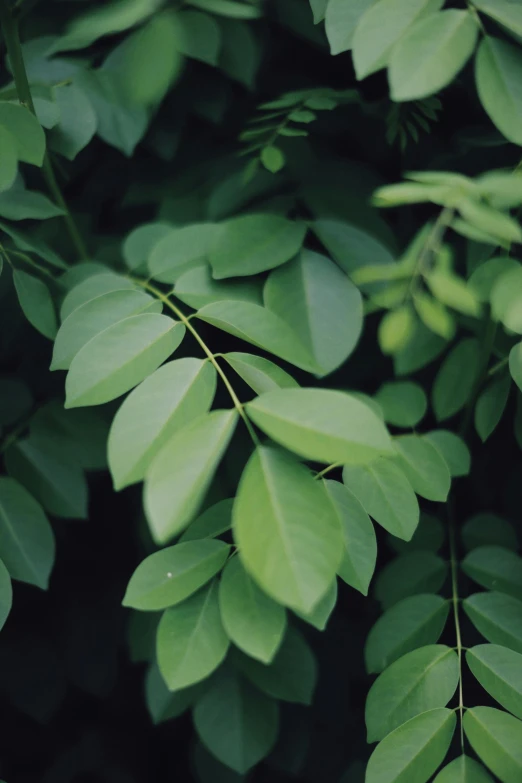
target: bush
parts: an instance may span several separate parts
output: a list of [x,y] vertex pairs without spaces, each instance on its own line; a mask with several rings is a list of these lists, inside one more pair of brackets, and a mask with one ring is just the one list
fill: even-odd
[[518,147],[522,145],[522,7],[514,0],[472,0],[467,5],[421,0],[112,0],[108,2],[0,2],[0,21],[6,50],[0,99],[0,354],[0,419],[4,473],[0,479],[0,602],[4,745],[0,774],[11,783],[18,781],[304,781],[327,783],[482,783],[522,781],[522,562],[518,554],[522,433],[522,270],[520,263],[522,185]]

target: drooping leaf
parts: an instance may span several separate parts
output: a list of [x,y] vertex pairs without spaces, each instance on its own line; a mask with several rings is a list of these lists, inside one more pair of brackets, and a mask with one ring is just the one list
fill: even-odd
[[194,723],[197,733],[204,744],[220,761],[240,773],[246,772],[268,754],[275,743],[278,732],[278,706],[276,702],[265,695],[232,670],[225,668],[217,674],[206,693],[198,700],[194,710]]
[[378,459],[367,465],[346,465],[343,470],[343,482],[359,501],[366,512],[391,534],[407,541],[411,539],[419,521],[419,508],[417,499],[409,481],[393,459]]
[[259,588],[245,570],[239,557],[233,557],[226,566],[220,582],[219,597],[222,621],[227,634],[236,646],[248,655],[267,665],[271,662],[281,643],[286,629],[286,613],[283,607],[274,601]]
[[186,358],[168,362],[147,378],[126,398],[113,420],[108,441],[108,458],[115,488],[120,489],[143,478],[157,453],[168,441],[173,434],[210,409],[214,395],[216,384],[216,371],[209,362],[193,358]]
[[223,628],[220,616],[216,581],[181,603],[165,611],[159,623],[157,638],[157,657],[159,668],[169,690],[176,691],[187,687],[203,680],[216,669],[225,658],[229,645],[229,640]]
[[278,602],[306,613],[311,611],[324,595],[334,579],[342,556],[342,544],[341,531],[333,508],[327,501],[323,486],[314,480],[308,470],[284,452],[269,446],[259,446],[251,457],[241,479],[233,511],[234,538],[241,554],[243,565],[264,590]]
[[410,780],[416,783],[426,783],[444,759],[451,743],[456,723],[455,713],[446,707],[430,710],[414,717],[385,737],[379,744],[370,758],[366,773],[366,783],[395,783],[401,780]]
[[465,734],[473,749],[488,768],[504,783],[517,783],[522,773],[522,721],[502,711],[488,707],[475,707],[465,712],[463,722]]
[[502,592],[522,600],[522,558],[505,547],[492,545],[478,547],[469,552],[462,562],[462,570],[477,583],[486,588]]
[[482,644],[474,647],[466,652],[466,660],[470,669],[479,682],[489,694],[505,708],[519,718],[522,718],[522,655],[507,648],[493,644]]
[[489,642],[507,647],[522,654],[522,602],[516,598],[499,592],[481,592],[465,598],[461,605],[477,629]]
[[237,424],[237,411],[233,410],[217,410],[201,415],[185,427],[174,433],[153,459],[146,476],[144,496],[145,511],[153,537],[159,543],[164,543],[183,530],[197,512]]
[[446,501],[451,485],[451,478],[449,469],[438,449],[422,436],[412,435],[404,435],[393,440],[398,456],[398,463],[417,494],[429,500],[442,502]]
[[66,408],[100,404],[115,399],[131,389],[154,371],[169,357],[182,341],[185,331],[185,326],[161,314],[141,314],[126,318],[109,327],[94,337],[73,358],[66,380]]
[[55,548],[54,537],[51,527],[39,503],[14,479],[0,476],[0,548],[2,559],[12,578],[32,584],[47,590],[50,573],[53,565]]
[[410,719],[426,711],[446,706],[455,692],[459,681],[459,662],[455,651],[444,645],[428,645],[408,653],[396,661],[379,676],[372,686],[367,697],[365,716],[369,742],[378,741]]
[[500,39],[485,35],[478,49],[475,66],[475,76],[477,89],[480,100],[485,110],[494,124],[507,139],[515,144],[522,145],[522,133],[520,121],[522,117],[522,97],[518,89],[518,85],[522,76],[522,56],[519,48]]
[[424,645],[435,644],[442,633],[449,611],[449,603],[437,595],[421,594],[403,599],[388,610],[378,619],[367,637],[365,648],[365,656],[366,668],[369,673],[379,673],[403,655]]
[[391,441],[382,420],[364,403],[352,395],[336,391],[310,388],[304,389],[287,389],[267,392],[246,405],[247,414],[267,435],[280,444],[306,458],[329,463],[354,464],[366,463],[391,452]]
[[20,305],[27,319],[41,334],[50,339],[54,339],[57,329],[56,312],[49,290],[42,280],[17,269],[13,274],[13,278]]

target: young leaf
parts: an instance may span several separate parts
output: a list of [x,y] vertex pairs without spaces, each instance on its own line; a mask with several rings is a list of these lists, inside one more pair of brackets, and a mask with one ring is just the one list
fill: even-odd
[[39,503],[14,479],[0,476],[0,549],[2,553],[2,560],[12,578],[47,589],[51,570],[54,562],[55,544],[52,529]]
[[151,276],[155,279],[167,283],[175,283],[182,274],[205,262],[215,239],[218,228],[214,223],[198,223],[178,228],[173,228],[154,245],[148,259],[148,265]]
[[391,94],[393,101],[410,101],[424,98],[441,90],[456,77],[474,51],[478,32],[478,26],[472,12],[450,9],[426,17],[413,24],[393,49],[390,59],[389,76]]
[[417,499],[411,485],[402,471],[393,459],[380,459],[364,466],[345,466],[343,470],[343,482],[359,501],[366,512],[391,534],[407,541],[411,539],[419,521],[419,508]]
[[461,755],[443,768],[436,777],[433,783],[493,783],[493,780],[481,764],[470,757],[465,755]]
[[181,543],[152,554],[143,561],[134,572],[130,580],[122,604],[143,611],[154,611],[164,609],[179,603],[194,593],[220,571],[228,557],[230,546],[222,542],[210,539]]
[[119,489],[143,479],[155,456],[173,434],[210,409],[214,396],[216,384],[216,371],[208,361],[192,358],[185,358],[169,362],[158,369],[129,394],[116,414],[111,427],[108,443],[108,460],[115,487]]
[[3,562],[0,559],[0,630],[2,629],[10,613],[12,605],[12,590],[11,579],[8,571]]
[[415,427],[422,419],[426,413],[428,402],[422,387],[411,381],[385,382],[377,392],[374,397],[381,407],[386,421],[394,426],[406,428]]
[[325,484],[326,491],[338,518],[344,541],[343,559],[338,569],[339,576],[348,584],[367,596],[369,584],[375,569],[377,553],[377,545],[375,533],[372,523],[364,509],[355,496],[349,489],[338,482],[327,480]]
[[404,598],[421,593],[436,592],[443,586],[447,573],[447,564],[438,556],[432,552],[417,551],[406,553],[387,564],[380,572],[375,583],[375,597],[381,602],[383,609],[387,609]]
[[219,597],[222,621],[227,634],[234,644],[246,654],[268,665],[272,661],[281,643],[286,627],[286,613],[283,607],[274,601],[255,584],[244,568],[239,557],[233,557],[226,566],[220,582]]
[[464,610],[482,636],[492,643],[504,646],[522,654],[522,601],[499,592],[481,592],[468,597],[462,603]]
[[372,628],[367,638],[365,648],[365,658],[366,668],[369,673],[379,673],[405,654],[422,646],[436,643],[442,633],[449,611],[449,603],[438,595],[421,594],[406,598],[393,606],[380,617]]
[[466,660],[471,671],[485,690],[506,709],[522,719],[522,655],[507,648],[493,644],[482,644],[474,647],[466,652]]
[[246,353],[236,352],[225,354],[223,357],[245,382],[259,395],[278,388],[295,388],[300,385],[287,373],[272,362],[262,357]]
[[100,404],[115,399],[131,389],[157,369],[173,352],[180,344],[185,333],[185,327],[168,317],[157,314],[142,314],[126,318],[109,327],[89,341],[75,356],[71,363],[66,380],[66,408]]
[[279,720],[277,703],[260,692],[232,670],[225,668],[216,675],[207,691],[198,701],[194,710],[194,724],[199,737],[208,749],[223,763],[240,773],[246,772],[269,753],[277,739]]
[[379,676],[372,686],[367,697],[365,716],[369,742],[379,741],[391,732],[415,716],[433,709],[446,706],[454,694],[459,681],[459,664],[457,654],[446,645],[429,645],[408,653],[396,661]]
[[14,140],[16,145],[16,157],[21,161],[38,166],[42,166],[45,150],[45,134],[38,120],[31,112],[27,106],[4,101],[0,102],[0,125],[6,129]]
[[435,415],[439,422],[452,416],[464,407],[471,394],[479,367],[480,357],[479,342],[474,338],[468,338],[460,341],[449,353],[442,364],[438,372],[433,386],[432,399]]
[[231,529],[232,523],[232,514],[233,498],[220,501],[204,511],[194,520],[184,532],[180,538],[180,542],[196,540],[207,538],[214,538],[219,536]]
[[476,707],[465,711],[463,722],[465,733],[473,749],[488,768],[504,783],[516,783],[520,780],[522,773],[522,721],[502,711],[487,707]]
[[358,24],[366,10],[374,4],[376,0],[353,0],[353,2],[347,3],[343,0],[330,0],[326,6],[325,21],[325,28],[330,46],[331,54],[335,55],[351,49],[354,34]]
[[243,565],[264,590],[278,602],[305,613],[310,612],[322,598],[335,578],[342,554],[342,540],[337,518],[331,505],[327,502],[322,485],[314,480],[308,470],[284,452],[270,446],[259,446],[251,457],[242,476],[233,510],[233,522],[234,538],[240,551]]
[[[301,338],[325,376],[341,365],[353,351],[361,334],[363,319],[362,297],[359,291],[340,269],[326,257],[305,249],[299,256],[270,274],[264,288],[264,300],[267,307],[281,317]],[[338,335],[334,342],[331,338],[332,334]]]
[[56,315],[53,302],[48,287],[39,279],[18,269],[13,272],[13,278],[20,305],[28,321],[44,336],[52,340],[56,336],[57,328]]
[[216,281],[211,277],[209,265],[201,265],[183,272],[177,279],[174,290],[175,296],[183,302],[193,308],[198,309],[215,302],[238,299],[237,300],[250,302],[261,305],[261,288],[257,279]]
[[249,276],[279,266],[292,258],[300,250],[306,231],[306,225],[293,222],[277,215],[251,214],[234,218],[226,222],[219,227],[215,241],[210,251],[209,258],[214,278],[219,279],[237,276]]
[[426,783],[444,759],[451,743],[456,723],[456,717],[454,711],[444,708],[430,710],[414,717],[388,735],[379,744],[370,758],[366,772],[366,783],[398,783],[402,780],[410,780],[416,783]]
[[183,530],[190,522],[200,505],[237,424],[237,412],[233,410],[216,410],[200,416],[187,426],[172,435],[170,439],[154,458],[146,475],[144,498],[145,510],[152,534],[157,543],[164,543]]
[[404,435],[393,440],[398,454],[398,463],[417,494],[429,500],[442,502],[446,501],[451,485],[451,478],[448,466],[436,447],[422,436],[412,435]]
[[493,589],[522,600],[522,558],[505,547],[499,546],[481,546],[470,551],[462,562],[462,568],[465,573],[476,582],[487,589]]
[[216,669],[225,658],[229,645],[229,641],[221,623],[216,580],[210,585],[176,606],[166,610],[159,623],[157,638],[157,656],[159,668],[169,690],[176,691],[187,687],[203,680]]
[[480,45],[476,56],[475,71],[476,86],[481,103],[491,120],[501,133],[510,141],[515,144],[522,145],[522,97],[516,87],[522,77],[522,55],[519,48],[503,40],[489,36],[485,36]]
[[357,464],[370,462],[378,457],[391,452],[391,441],[382,420],[364,403],[352,395],[336,391],[310,388],[304,389],[290,389],[286,388],[265,393],[246,405],[247,415],[270,437],[280,444],[306,458],[328,463]]

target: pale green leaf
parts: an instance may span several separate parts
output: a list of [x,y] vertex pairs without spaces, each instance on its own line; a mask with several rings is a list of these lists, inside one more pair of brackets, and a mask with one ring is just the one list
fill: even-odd
[[233,433],[237,422],[237,412],[233,410],[216,410],[199,417],[182,429],[174,433],[163,447],[155,456],[146,475],[144,498],[145,510],[151,531],[157,543],[164,543],[185,528],[199,509],[205,494]]
[[286,627],[286,613],[283,607],[268,596],[255,584],[243,567],[240,558],[236,556],[227,563],[220,581],[219,598],[223,625],[231,641],[247,655],[260,661],[268,665],[274,657],[281,643]]
[[2,559],[12,578],[47,589],[51,570],[54,562],[55,544],[52,529],[39,503],[14,479],[0,476],[0,548]]
[[476,86],[481,103],[493,123],[508,140],[522,146],[522,97],[519,87],[522,77],[522,56],[519,46],[512,45],[501,39],[485,36],[480,45],[476,56],[475,71]]
[[505,256],[500,256],[489,259],[483,263],[474,271],[469,279],[469,286],[473,288],[480,301],[485,302],[489,300],[497,280],[506,272],[519,268],[519,264],[515,259]]
[[334,579],[342,556],[342,540],[341,531],[333,507],[327,501],[323,485],[315,481],[308,470],[284,452],[272,447],[259,446],[251,457],[241,479],[233,512],[234,537],[246,569],[265,591],[278,602],[308,614],[323,597]]
[[281,149],[273,145],[267,145],[261,150],[260,159],[265,168],[272,173],[276,173],[284,167],[285,163],[285,157]]
[[489,642],[507,647],[522,654],[522,601],[500,592],[482,592],[470,596],[463,601],[462,605],[465,611],[479,632]]
[[[478,202],[470,198],[464,198],[458,201],[458,209],[464,219],[470,224],[480,230],[486,232],[500,242],[504,242],[508,244],[514,242],[522,242],[522,229],[516,220],[508,215],[487,205]],[[476,313],[468,313],[472,315],[476,315]]]
[[465,338],[456,344],[445,358],[439,369],[433,386],[432,399],[435,415],[438,421],[442,421],[451,417],[465,406],[471,395],[479,368],[481,354],[478,340],[474,338]]
[[428,440],[438,450],[445,461],[452,477],[465,476],[469,474],[471,465],[471,454],[466,444],[461,437],[450,431],[446,430],[435,430],[427,433],[423,436],[424,440]]
[[488,707],[475,707],[466,711],[463,721],[465,734],[473,749],[488,768],[504,783],[519,783],[522,775],[522,721],[502,711]]
[[451,485],[451,478],[449,469],[439,450],[424,436],[413,435],[402,435],[394,439],[394,444],[398,454],[398,463],[417,494],[429,500],[441,502],[446,501]]
[[508,0],[474,0],[473,5],[478,9],[498,23],[502,28],[515,34],[515,36],[522,36],[522,8],[515,2]]
[[205,539],[198,541],[191,541],[177,544],[154,553],[141,562],[131,577],[122,602],[124,606],[145,611],[156,611],[178,604],[191,595],[204,585],[221,570],[228,556],[230,548],[228,544],[211,539]]
[[152,222],[143,224],[132,230],[125,238],[122,248],[122,253],[126,266],[132,271],[138,270],[143,272],[146,267],[147,259],[158,242],[172,232],[172,226],[164,222]]
[[158,369],[129,394],[116,414],[110,431],[108,443],[108,460],[115,487],[119,489],[143,479],[156,454],[168,441],[173,434],[209,410],[213,400],[216,386],[216,371],[208,361],[192,358],[184,358],[167,363]]
[[392,663],[405,654],[422,646],[436,643],[442,633],[449,611],[449,602],[437,595],[421,594],[403,599],[388,610],[379,618],[368,634],[364,650],[366,667],[368,673],[380,673]]
[[294,388],[300,385],[287,373],[272,362],[262,357],[246,353],[236,352],[224,354],[223,357],[238,374],[258,395],[279,388]]
[[186,271],[200,265],[206,261],[217,232],[217,226],[212,223],[197,223],[177,228],[173,228],[154,245],[148,259],[148,265],[150,273],[153,278],[162,282],[173,283]]
[[16,268],[13,273],[13,279],[20,305],[28,321],[42,334],[51,340],[55,337],[57,330],[57,322],[55,308],[48,288],[43,281]]
[[326,6],[325,21],[325,27],[332,56],[351,49],[355,31],[359,22],[366,10],[374,4],[375,0],[354,0],[348,3],[344,0],[330,0]]
[[447,309],[445,305],[430,296],[420,291],[416,291],[413,300],[416,311],[423,324],[435,334],[447,341],[452,339],[456,330],[455,318]]
[[496,279],[491,291],[491,311],[493,319],[502,322],[507,328],[514,332],[518,333],[522,333],[521,301],[522,303],[522,269],[518,262],[516,267],[508,269]]
[[481,309],[480,304],[472,287],[459,277],[448,271],[440,269],[435,269],[426,276],[427,283],[434,297],[445,305],[457,311],[469,316],[476,317],[480,315]]
[[393,356],[395,373],[399,376],[404,376],[413,373],[431,363],[434,359],[440,355],[446,346],[445,340],[431,331],[422,323],[419,322],[415,324],[414,329],[407,344]]
[[175,297],[196,310],[208,304],[228,300],[237,300],[250,302],[261,305],[262,301],[261,288],[257,279],[215,281],[212,277],[208,265],[201,265],[183,272],[177,279],[174,290]]
[[413,312],[409,305],[405,305],[393,310],[388,311],[380,321],[378,333],[378,342],[383,353],[390,355],[395,355],[406,348],[412,338],[415,331],[415,320]]
[[215,670],[225,658],[229,645],[229,640],[222,626],[219,607],[217,582],[213,581],[210,585],[176,606],[166,610],[162,616],[158,627],[157,642],[157,657],[159,668],[169,690],[176,691],[187,687],[203,680]]
[[506,709],[519,718],[522,718],[522,655],[505,647],[493,644],[482,644],[469,649],[466,653],[466,661],[471,671],[485,690]]
[[426,413],[428,404],[426,396],[421,386],[411,381],[385,382],[374,396],[383,411],[385,421],[397,427],[407,428],[416,426],[422,419]]
[[142,314],[126,318],[109,327],[89,341],[75,356],[71,363],[66,380],[66,408],[100,404],[115,399],[131,389],[147,377],[163,363],[181,343],[185,332],[185,327],[172,319],[158,314]]
[[328,591],[311,612],[305,614],[294,609],[294,613],[300,618],[320,631],[324,631],[331,615],[336,606],[338,594],[337,585],[337,580],[334,580]]
[[522,559],[515,553],[504,547],[496,545],[488,545],[475,548],[469,552],[462,562],[462,570],[478,584],[488,589],[498,591],[522,599]]
[[75,283],[64,299],[60,311],[61,320],[64,321],[77,308],[93,299],[110,292],[129,289],[135,289],[134,283],[124,276],[108,271],[104,273],[87,274],[88,276]]
[[365,717],[368,735],[368,743],[378,741],[410,719],[426,711],[446,706],[455,693],[459,680],[459,662],[456,652],[444,645],[428,645],[408,653],[396,661],[379,676],[370,689],[366,702]]

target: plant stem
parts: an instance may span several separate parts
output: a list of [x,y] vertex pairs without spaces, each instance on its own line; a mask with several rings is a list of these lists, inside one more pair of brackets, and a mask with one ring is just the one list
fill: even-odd
[[243,420],[250,435],[253,441],[256,446],[261,445],[256,433],[244,410],[243,404],[241,403],[225,373],[217,361],[216,357],[206,344],[188,318],[162,291],[148,282],[136,278],[132,278],[135,282],[148,291],[167,306],[185,326],[191,333],[203,350],[221,378],[229,394],[238,413]]
[[[0,23],[13,74],[19,102],[24,105],[36,116],[35,109],[27,76],[19,34],[18,21],[6,0],[0,0]],[[88,253],[84,241],[70,213],[56,178],[49,155],[46,151],[43,162],[42,171],[50,193],[59,207],[63,210],[64,214],[63,218],[66,224],[69,235],[80,259],[87,259]]]
[[319,479],[323,477],[328,473],[333,470],[342,466],[343,463],[334,463],[326,467],[315,475],[315,479]]
[[463,650],[460,623],[459,612],[458,577],[458,563],[456,534],[452,500],[450,499],[448,503],[448,519],[451,579],[452,591],[452,600],[456,640],[456,648],[458,659],[459,676],[458,697],[459,701],[458,708],[460,719],[460,740],[462,752],[464,754],[464,741],[463,718],[464,704],[463,695],[462,672],[462,654]]

